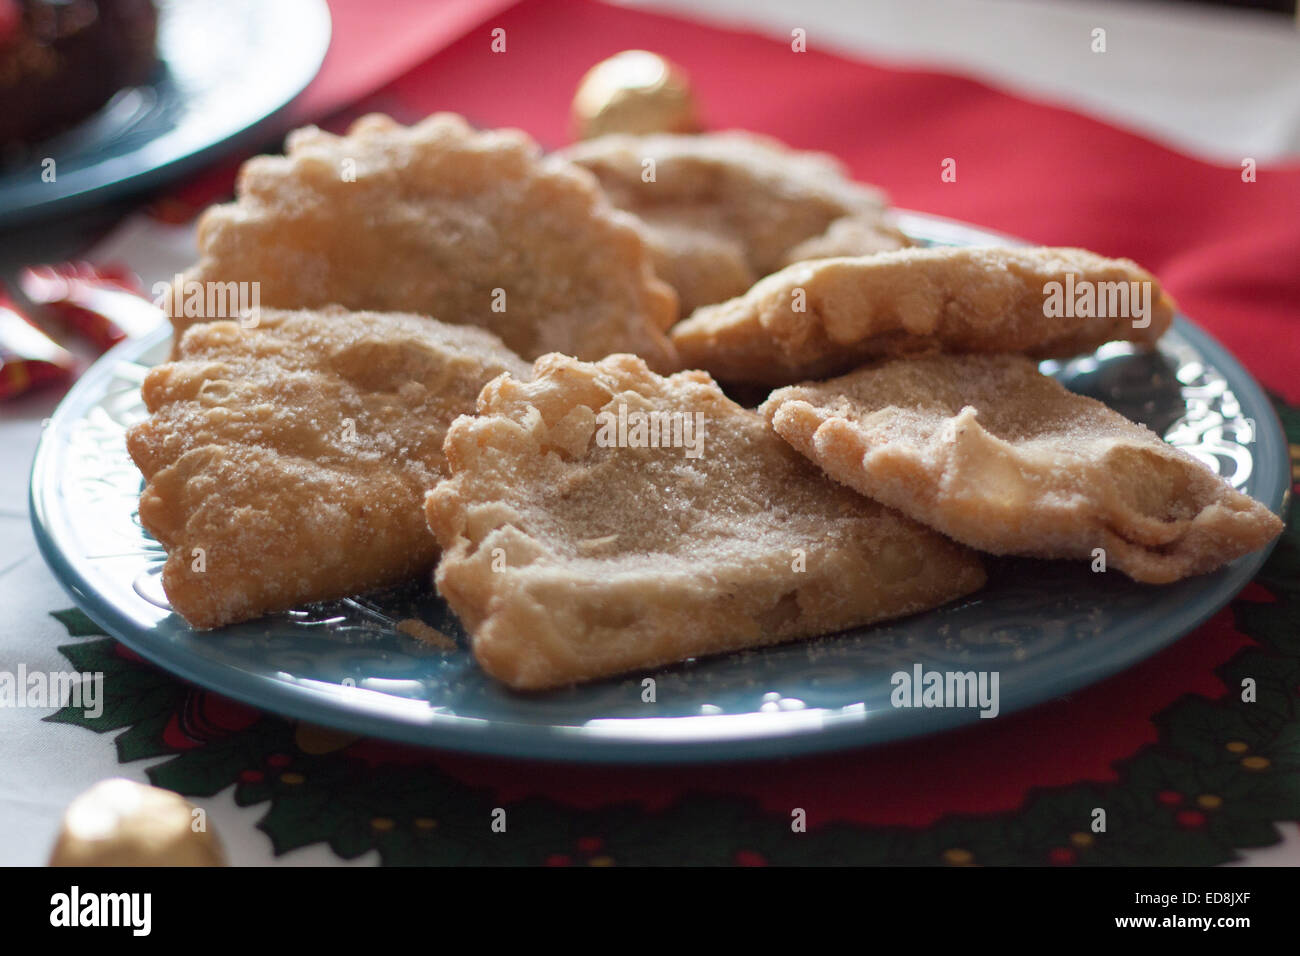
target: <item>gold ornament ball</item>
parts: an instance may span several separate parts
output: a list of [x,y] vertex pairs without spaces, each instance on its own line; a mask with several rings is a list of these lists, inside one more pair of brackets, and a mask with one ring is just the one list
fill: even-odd
[[695,100],[686,74],[673,63],[653,53],[642,50],[626,50],[597,64],[586,73],[579,85],[573,101],[574,123],[579,139],[587,139],[611,133],[637,134],[698,132],[700,128]]
[[119,778],[99,782],[76,798],[65,811],[61,831],[50,860],[50,866],[221,866],[226,864],[224,853],[202,814],[177,793]]

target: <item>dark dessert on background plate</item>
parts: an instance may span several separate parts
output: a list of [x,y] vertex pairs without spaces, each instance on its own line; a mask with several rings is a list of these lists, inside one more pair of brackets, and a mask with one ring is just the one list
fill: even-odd
[[39,142],[94,113],[119,90],[147,82],[158,59],[155,52],[157,13],[152,0],[0,0],[0,147]]

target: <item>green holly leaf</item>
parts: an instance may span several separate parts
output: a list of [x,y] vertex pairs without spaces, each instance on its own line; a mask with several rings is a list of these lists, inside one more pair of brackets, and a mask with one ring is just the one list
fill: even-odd
[[98,636],[107,636],[103,630],[88,616],[77,607],[63,610],[51,612],[51,616],[62,623],[70,637]]

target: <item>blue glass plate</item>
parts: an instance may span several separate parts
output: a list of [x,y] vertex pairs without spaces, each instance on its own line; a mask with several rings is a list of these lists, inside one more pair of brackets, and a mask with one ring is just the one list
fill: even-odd
[[[215,150],[256,134],[272,116],[297,95],[317,73],[330,41],[330,16],[325,0],[220,0],[159,0],[158,52],[161,62],[150,85],[121,91],[97,113],[47,141],[30,146],[23,155],[6,157],[0,164],[0,223],[7,227],[26,221],[67,212],[158,184],[210,161]],[[49,158],[54,160],[52,182],[43,176]]]
[[[167,330],[123,344],[106,355],[79,380],[55,413],[38,448],[32,477],[31,504],[36,534],[46,560],[83,610],[123,643],[176,675],[263,709],[366,735],[477,753],[583,761],[663,763],[785,756],[903,739],[981,720],[971,708],[896,709],[890,704],[891,674],[924,670],[998,672],[1002,715],[1075,691],[1134,664],[1177,640],[1226,604],[1259,571],[1267,552],[1254,553],[1213,574],[1166,586],[1139,586],[1117,572],[1093,573],[1082,563],[990,559],[990,584],[972,599],[895,622],[795,644],[680,664],[656,674],[655,703],[642,701],[642,675],[535,696],[510,693],[478,671],[456,619],[426,583],[307,607],[208,633],[194,632],[168,608],[158,580],[164,552],[140,527],[135,507],[142,480],[124,451],[123,430],[146,416],[138,391],[144,372],[168,352]],[[1279,423],[1261,388],[1219,344],[1181,315],[1154,356],[1117,343],[1067,363],[1044,363],[1044,369],[1156,430],[1280,514],[1289,488],[1289,454]],[[935,217],[906,214],[902,226],[923,241],[951,244],[1005,241],[1003,237]],[[398,625],[419,619],[456,638],[459,649],[445,652],[407,636]]]

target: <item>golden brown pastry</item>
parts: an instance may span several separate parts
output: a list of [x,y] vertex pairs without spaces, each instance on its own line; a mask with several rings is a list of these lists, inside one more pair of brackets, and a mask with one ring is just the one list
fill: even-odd
[[921,352],[1016,352],[1043,357],[1076,355],[1118,338],[1150,345],[1171,325],[1175,306],[1151,275],[1129,260],[1108,259],[1080,249],[1015,247],[935,247],[796,263],[762,280],[741,297],[702,309],[673,328],[671,336],[685,366],[703,368],[722,380],[781,385],[845,372],[873,358]]
[[453,417],[472,411],[482,384],[504,371],[526,376],[529,367],[488,332],[411,315],[349,312],[336,309],[289,312],[263,310],[259,326],[247,330],[232,322],[208,322],[191,328],[181,341],[178,360],[151,369],[141,391],[152,417],[128,431],[128,451],[148,481],[140,499],[140,521],[168,550],[161,581],[173,608],[195,627],[212,628],[312,601],[347,596],[430,571],[438,551],[421,518],[423,495],[444,473],[442,440]]
[[774,392],[760,410],[780,436],[840,482],[963,543],[990,553],[1095,561],[1094,549],[1103,549],[1106,564],[1141,582],[1165,583],[1209,571],[1266,545],[1283,529],[1280,519],[1258,502],[1238,492],[1200,462],[1098,402],[1070,392],[1022,356],[940,356],[894,360],[832,380],[789,387]]
[[691,135],[605,136],[572,146],[561,154],[594,172],[614,204],[641,219],[654,259],[656,272],[678,291],[683,316],[700,306],[740,295],[761,277],[798,258],[865,253],[908,246],[911,242],[885,219],[886,197],[878,189],[850,181],[840,163],[829,155],[791,149],[774,140],[745,132],[732,131]]
[[827,479],[776,436],[756,414],[735,404],[701,371],[658,377],[634,356],[614,356],[594,364],[552,354],[536,361],[531,382],[507,375],[490,382],[478,400],[478,417],[460,417],[448,432],[445,448],[451,474],[428,495],[425,514],[444,553],[435,576],[439,591],[471,633],[474,656],[489,674],[518,690],[554,687],[706,655],[831,632],[922,610],[971,592],[984,584],[983,570],[970,552]]
[[[437,114],[407,128],[380,114],[363,117],[342,138],[309,126],[289,135],[285,156],[260,156],[241,168],[235,203],[209,208],[199,223],[200,262],[184,277],[186,282],[259,282],[261,306],[301,310],[335,304],[356,310],[414,312],[449,323],[484,327],[529,359],[553,350],[591,358],[633,350],[658,369],[675,369],[675,357],[662,332],[678,315],[673,291],[654,276],[647,249],[633,221],[610,206],[589,173],[560,159],[540,157],[537,145],[517,130],[473,131],[458,115]],[[229,316],[187,314],[178,295],[168,305],[178,337],[194,322]]]

